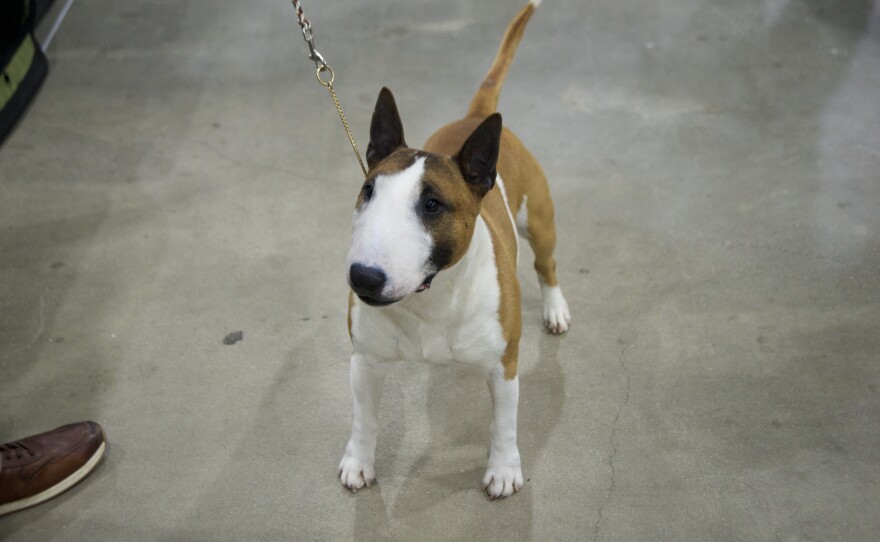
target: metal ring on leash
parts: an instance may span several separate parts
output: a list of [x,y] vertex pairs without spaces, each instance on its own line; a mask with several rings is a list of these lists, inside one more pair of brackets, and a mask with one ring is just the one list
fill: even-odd
[[[332,68],[328,64],[323,64],[316,69],[316,78],[320,84],[327,88],[331,87],[335,79],[335,74]],[[327,80],[323,79],[321,74],[325,72],[329,72],[329,79]]]

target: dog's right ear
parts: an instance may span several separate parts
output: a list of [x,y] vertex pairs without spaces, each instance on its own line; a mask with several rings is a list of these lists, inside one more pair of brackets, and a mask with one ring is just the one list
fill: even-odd
[[456,156],[464,178],[480,197],[485,196],[495,185],[497,174],[496,169],[502,131],[502,119],[500,114],[496,112],[486,118],[467,139]]
[[394,98],[390,90],[383,87],[379,94],[372,117],[370,132],[370,140],[366,152],[366,157],[369,168],[372,168],[398,148],[405,145],[402,124]]

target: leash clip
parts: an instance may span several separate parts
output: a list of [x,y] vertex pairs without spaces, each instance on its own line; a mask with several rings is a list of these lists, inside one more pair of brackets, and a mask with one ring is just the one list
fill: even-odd
[[314,41],[314,34],[309,23],[307,22],[302,28],[302,33],[310,51],[309,59],[314,62],[317,69],[327,68],[328,66],[327,62],[321,54],[316,48]]

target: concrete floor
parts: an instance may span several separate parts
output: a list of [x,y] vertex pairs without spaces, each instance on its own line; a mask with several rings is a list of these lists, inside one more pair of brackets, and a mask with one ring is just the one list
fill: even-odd
[[[111,443],[105,460],[88,480],[56,500],[0,520],[0,540],[64,540],[876,540],[880,531],[880,248],[880,9],[867,0],[675,1],[547,0],[530,23],[501,100],[505,120],[542,161],[557,202],[560,279],[573,310],[574,328],[560,339],[540,330],[540,295],[526,254],[520,267],[525,328],[521,349],[520,443],[527,483],[523,492],[502,502],[489,502],[479,488],[488,437],[488,394],[481,379],[463,370],[400,364],[386,383],[375,487],[352,495],[342,490],[334,474],[351,424],[344,260],[360,175],[330,101],[314,78],[291,6],[284,1],[77,1],[48,52],[53,69],[38,99],[0,154],[0,442],[84,418],[102,422]],[[361,147],[366,147],[372,105],[382,84],[395,90],[410,143],[419,144],[439,125],[462,114],[520,0],[426,2],[305,2],[320,48],[337,72],[337,87]],[[226,347],[223,336],[241,329],[244,341]]]

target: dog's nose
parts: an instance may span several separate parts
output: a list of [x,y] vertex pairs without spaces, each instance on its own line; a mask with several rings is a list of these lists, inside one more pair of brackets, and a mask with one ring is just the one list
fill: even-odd
[[381,293],[386,281],[386,276],[382,270],[378,268],[355,263],[351,265],[349,279],[353,290],[359,295],[363,296],[376,297]]

